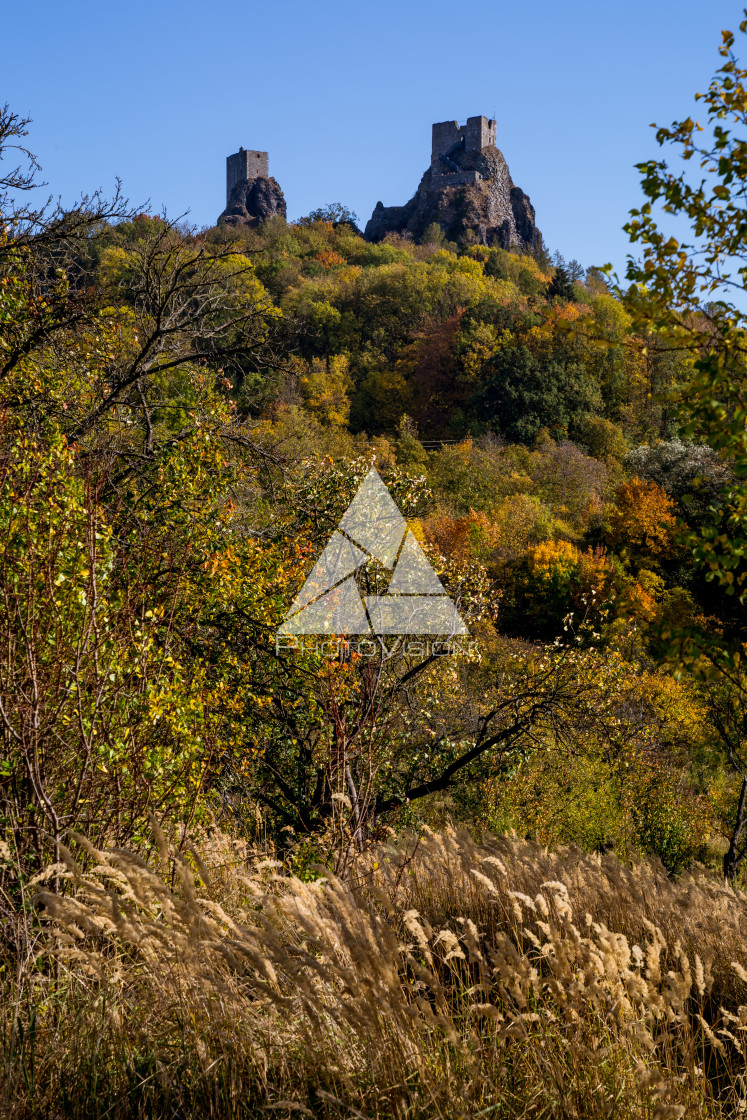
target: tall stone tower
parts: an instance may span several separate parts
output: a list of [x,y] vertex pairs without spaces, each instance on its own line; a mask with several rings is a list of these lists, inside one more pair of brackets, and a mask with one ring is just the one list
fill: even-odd
[[229,204],[232,192],[237,183],[249,181],[259,178],[269,178],[269,160],[268,153],[254,150],[245,150],[242,146],[237,153],[228,156],[226,160],[226,205]]
[[226,208],[217,220],[231,226],[244,225],[254,226],[276,214],[286,217],[286,206],[282,191],[275,179],[269,176],[269,158],[267,152],[241,148],[226,159]]

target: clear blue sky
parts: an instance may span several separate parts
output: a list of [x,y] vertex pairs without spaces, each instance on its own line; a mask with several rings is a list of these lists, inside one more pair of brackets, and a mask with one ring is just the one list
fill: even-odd
[[696,113],[691,96],[706,85],[717,64],[721,28],[737,28],[742,4],[720,0],[564,0],[493,0],[397,0],[364,5],[333,0],[257,2],[230,0],[111,4],[93,0],[23,4],[5,8],[0,98],[34,119],[30,141],[42,164],[49,189],[69,200],[82,189],[109,188],[119,175],[130,198],[176,215],[188,209],[195,225],[212,225],[225,202],[225,156],[242,146],[270,151],[270,170],[284,189],[290,218],[332,201],[344,202],[365,222],[377,200],[396,205],[409,199],[430,159],[430,123],[482,113],[498,117],[498,139],[516,183],[531,196],[548,247],[588,264],[625,260],[626,240],[620,228],[640,196],[634,163],[657,151],[649,125]]

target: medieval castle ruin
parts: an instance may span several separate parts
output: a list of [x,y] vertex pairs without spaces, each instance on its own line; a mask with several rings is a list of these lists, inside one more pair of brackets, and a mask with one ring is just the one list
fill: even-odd
[[217,221],[229,226],[256,226],[274,214],[286,218],[286,204],[282,190],[276,180],[269,175],[269,156],[267,152],[248,150],[241,147],[238,152],[228,156],[226,162],[226,207]]
[[454,158],[457,153],[462,151],[479,152],[488,147],[495,147],[496,137],[496,121],[481,116],[469,118],[465,125],[460,127],[457,121],[449,121],[432,124],[431,181],[433,186],[444,185],[442,181],[448,179],[450,186],[470,184],[479,181],[480,173],[476,171],[463,171]]
[[[433,123],[431,160],[413,197],[404,205],[386,207],[379,201],[366,227],[364,236],[371,241],[381,240],[387,233],[394,232],[420,239],[429,227],[438,225],[449,240],[462,241],[466,238],[507,248],[536,249],[542,244],[541,234],[535,225],[535,213],[528,196],[513,183],[505,158],[496,145],[496,120],[474,115],[461,125],[456,121]],[[269,175],[268,152],[241,149],[227,158],[227,202],[219,221],[229,225],[256,225],[275,214],[286,216],[285,199],[277,181]]]
[[226,186],[226,206],[230,204],[232,192],[237,185],[259,178],[269,178],[269,156],[267,152],[248,150],[241,147],[238,152],[227,157],[226,164],[227,181]]

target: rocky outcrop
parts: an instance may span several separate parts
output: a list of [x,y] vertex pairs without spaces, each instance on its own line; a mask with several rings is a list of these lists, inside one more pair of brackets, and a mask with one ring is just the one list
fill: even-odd
[[286,218],[286,204],[282,190],[274,177],[258,177],[236,183],[231,193],[227,207],[219,217],[218,222],[232,227],[241,226],[255,227],[268,218],[277,215]]
[[462,241],[470,230],[479,243],[531,250],[539,249],[542,244],[541,232],[536,228],[534,209],[527,195],[513,183],[505,158],[497,147],[485,147],[478,151],[467,151],[458,147],[426,171],[413,198],[403,206],[384,207],[379,201],[366,227],[365,235],[368,240],[379,241],[390,231],[407,234],[419,241],[430,225],[437,223],[450,241]]

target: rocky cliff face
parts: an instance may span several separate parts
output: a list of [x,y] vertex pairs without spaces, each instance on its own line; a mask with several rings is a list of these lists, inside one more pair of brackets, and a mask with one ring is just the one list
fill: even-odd
[[420,239],[430,224],[438,223],[449,240],[460,241],[470,229],[478,241],[484,244],[494,244],[507,249],[512,246],[530,250],[541,248],[542,237],[535,225],[535,212],[528,196],[513,183],[504,155],[496,147],[486,147],[477,153],[457,149],[439,163],[438,170],[429,168],[425,173],[413,198],[403,206],[385,207],[379,201],[366,227],[364,236],[371,241],[381,240],[387,232],[408,233],[416,239]]
[[247,226],[254,227],[273,215],[286,216],[286,204],[282,190],[274,177],[258,177],[237,183],[232,192],[227,207],[219,217],[218,222],[231,226]]

